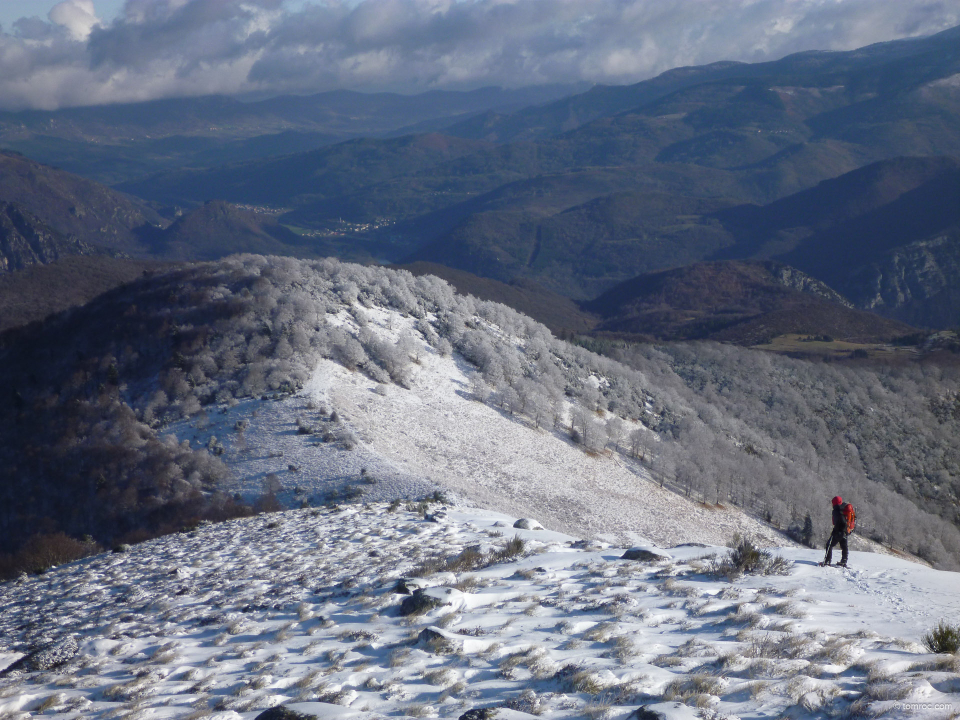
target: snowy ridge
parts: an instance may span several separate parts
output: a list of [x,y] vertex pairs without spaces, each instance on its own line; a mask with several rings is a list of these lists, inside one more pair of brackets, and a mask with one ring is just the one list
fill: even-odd
[[[579,406],[570,400],[562,402],[560,427],[534,427],[528,419],[477,400],[474,388],[482,373],[455,352],[444,356],[412,332],[413,319],[388,310],[355,306],[351,313],[338,313],[335,324],[356,331],[354,315],[363,315],[364,330],[393,343],[405,336],[419,360],[407,370],[405,386],[378,382],[331,360],[321,359],[298,395],[274,400],[248,400],[168,427],[181,439],[207,447],[213,438],[225,448],[222,457],[233,471],[233,480],[221,488],[254,499],[270,482],[284,507],[347,497],[382,500],[422,497],[439,489],[470,504],[515,516],[535,516],[553,530],[625,544],[651,542],[667,545],[696,542],[724,545],[737,533],[746,534],[768,545],[795,545],[784,534],[735,507],[706,505],[662,488],[652,478],[648,466],[614,449],[590,453],[572,442],[566,429]],[[659,444],[656,435],[638,422],[623,421],[624,438],[634,431],[646,434],[650,445]],[[855,549],[887,552],[882,546],[856,535],[850,539]],[[323,436],[350,435],[349,448]],[[597,411],[598,422],[612,419],[611,413]]]
[[[504,306],[460,296],[438,278],[327,261],[238,256],[141,280],[43,331],[37,341],[57,363],[49,369],[52,391],[30,384],[40,360],[8,348],[31,413],[4,415],[19,434],[6,450],[7,499],[0,513],[13,537],[30,537],[31,497],[68,498],[54,519],[109,546],[123,540],[126,526],[159,532],[197,515],[213,519],[237,511],[224,491],[254,500],[267,491],[262,507],[296,507],[334,502],[422,497],[439,489],[470,504],[516,516],[534,515],[554,530],[621,543],[698,541],[722,545],[738,530],[777,546],[790,542],[757,518],[817,545],[829,534],[829,498],[839,492],[857,505],[860,533],[916,553],[941,567],[953,568],[960,551],[960,531],[945,518],[928,511],[941,490],[949,501],[951,488],[930,483],[955,476],[954,377],[911,367],[891,376],[843,370],[714,345],[613,348],[604,356],[554,338],[546,328]],[[17,473],[17,450],[32,441],[50,447],[35,477]],[[100,347],[79,374],[63,347]],[[79,427],[78,443],[59,443],[59,426]],[[913,495],[894,491],[898,473],[917,490]],[[95,483],[97,494],[75,491]]]
[[322,361],[308,389],[326,397],[345,414],[367,446],[411,472],[478,505],[517,516],[534,515],[549,527],[580,536],[615,538],[621,542],[699,542],[724,543],[736,532],[750,532],[774,544],[791,543],[784,536],[736,509],[710,509],[659,487],[640,464],[613,453],[587,453],[570,442],[566,434],[535,428],[487,404],[478,403],[470,394],[469,379],[476,371],[455,357],[429,357],[418,367],[409,390],[385,385],[382,396],[374,393],[377,384],[330,361]]
[[[959,616],[958,576],[879,554],[851,553],[852,571],[817,567],[818,550],[782,549],[793,570],[789,576],[746,577],[731,583],[705,573],[715,547],[646,548],[663,556],[653,563],[621,559],[624,550],[548,531],[513,529],[515,519],[484,510],[378,503],[260,515],[146,542],[123,553],[102,555],[0,586],[0,669],[0,717],[20,719],[36,714],[59,718],[249,718],[281,702],[320,718],[458,717],[469,709],[499,707],[497,718],[623,718],[641,705],[673,718],[726,718],[863,716],[949,718],[960,712],[960,660],[927,654],[916,641],[939,619]],[[414,583],[442,603],[419,614],[401,614],[409,596],[395,592],[400,578],[425,573]],[[58,659],[37,670],[18,657],[49,644],[60,647]],[[493,562],[491,554],[517,535],[525,541],[522,553]],[[480,553],[491,559],[468,570],[455,561]]]

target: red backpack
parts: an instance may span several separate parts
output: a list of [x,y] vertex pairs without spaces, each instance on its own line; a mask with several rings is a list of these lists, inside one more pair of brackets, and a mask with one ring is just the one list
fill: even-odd
[[853,533],[856,521],[856,515],[852,504],[846,502],[841,506],[840,510],[845,519],[847,528],[846,529],[847,534]]

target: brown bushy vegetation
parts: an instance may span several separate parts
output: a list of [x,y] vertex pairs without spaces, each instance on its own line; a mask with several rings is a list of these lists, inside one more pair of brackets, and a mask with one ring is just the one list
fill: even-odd
[[85,304],[97,296],[124,283],[130,282],[140,277],[146,272],[163,269],[158,263],[100,256],[75,256],[65,258],[53,263],[32,266],[16,273],[0,274],[0,331],[41,320],[54,313]]
[[[127,524],[135,528],[122,534],[109,535],[115,548],[194,528],[203,522],[219,522],[266,512],[273,512],[280,509],[274,496],[271,501],[262,497],[252,506],[234,497],[218,493],[210,497],[204,497],[198,494],[180,501],[167,503],[158,509],[146,524],[136,526],[129,518]],[[10,579],[22,573],[40,573],[49,568],[103,552],[103,546],[88,535],[80,541],[61,532],[49,532],[32,535],[14,552],[0,553],[0,581]],[[43,525],[56,525],[52,519],[45,518]]]
[[91,540],[82,541],[72,538],[61,532],[46,534],[37,534],[30,537],[22,547],[15,553],[0,555],[0,579],[7,579],[22,572],[39,573],[51,567],[73,561],[102,551],[101,545]]

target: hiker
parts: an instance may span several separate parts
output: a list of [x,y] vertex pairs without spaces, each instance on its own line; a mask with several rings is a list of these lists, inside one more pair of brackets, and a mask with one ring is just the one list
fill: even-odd
[[847,535],[852,531],[852,525],[847,521],[853,514],[853,510],[849,503],[844,503],[842,497],[836,495],[832,500],[832,513],[833,529],[827,544],[824,565],[831,565],[833,547],[839,543],[842,553],[841,560],[836,566],[847,567],[848,551]]

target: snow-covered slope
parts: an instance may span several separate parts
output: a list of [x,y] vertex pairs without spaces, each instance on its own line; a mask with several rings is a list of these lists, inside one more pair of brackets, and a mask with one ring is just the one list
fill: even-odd
[[[458,717],[472,709],[499,707],[496,718],[624,718],[640,705],[671,718],[957,717],[960,706],[960,659],[927,654],[917,641],[939,619],[959,616],[958,576],[887,556],[854,552],[851,571],[817,567],[818,551],[784,548],[792,573],[786,576],[748,576],[732,583],[709,575],[704,557],[724,549],[688,545],[652,550],[664,557],[650,562],[621,559],[624,550],[547,531],[514,529],[514,519],[493,512],[431,505],[425,517],[420,508],[379,503],[261,515],[166,537],[0,586],[0,705],[2,718],[251,718],[280,703],[321,718]],[[396,593],[398,580],[413,574],[437,606],[405,615],[412,596]],[[519,555],[502,552],[516,535],[526,542]]]
[[316,392],[325,396],[358,428],[362,440],[370,448],[410,472],[426,478],[476,504],[517,516],[534,515],[552,529],[583,536],[614,536],[631,541],[652,541],[668,544],[692,541],[722,543],[736,532],[749,532],[781,544],[788,541],[765,525],[733,509],[709,507],[660,488],[641,465],[616,452],[588,453],[571,442],[566,434],[536,428],[489,405],[476,402],[469,392],[469,376],[476,371],[453,358],[429,357],[420,365],[409,390],[393,386],[385,387],[383,395],[374,394],[376,384],[331,362],[322,362],[314,377]]
[[[643,464],[609,446],[604,452],[588,452],[571,441],[568,429],[534,426],[528,419],[476,400],[470,383],[480,372],[457,354],[441,355],[421,339],[414,339],[419,362],[411,366],[404,386],[377,382],[332,360],[321,360],[300,394],[280,399],[247,401],[170,427],[182,438],[199,445],[209,445],[212,437],[225,448],[222,458],[233,468],[234,480],[222,488],[252,498],[263,492],[269,475],[282,503],[289,507],[343,496],[349,487],[371,500],[420,497],[438,489],[476,505],[516,516],[535,515],[553,530],[623,542],[700,542],[723,544],[736,533],[746,533],[773,544],[792,544],[784,535],[735,508],[705,505],[659,487]],[[365,315],[364,329],[392,343],[406,333],[412,339],[411,319],[387,310],[354,308]],[[352,435],[349,443],[322,440],[322,435]],[[657,444],[655,435],[636,423],[627,423],[625,433],[638,428],[650,434],[650,444]],[[337,415],[333,431],[323,429],[334,411]],[[576,407],[568,402],[563,413],[568,419]],[[342,313],[339,322],[348,323],[348,314]]]

